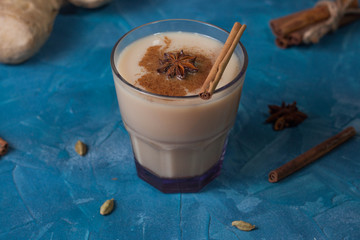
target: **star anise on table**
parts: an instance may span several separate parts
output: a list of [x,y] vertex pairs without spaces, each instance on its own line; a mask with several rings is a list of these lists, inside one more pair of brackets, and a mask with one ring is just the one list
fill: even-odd
[[268,105],[269,109],[270,116],[267,118],[266,123],[273,123],[273,127],[275,131],[283,130],[284,128],[296,126],[302,122],[307,118],[306,114],[298,110],[297,106],[296,105],[296,101],[291,104],[285,104],[285,102],[282,102],[281,106],[273,105]]
[[175,76],[179,79],[184,79],[186,76],[188,72],[194,73],[198,71],[198,69],[195,65],[195,63],[196,57],[194,56],[187,55],[181,50],[180,52],[174,53],[164,53],[164,59],[160,60],[161,67],[156,70],[160,73],[165,73],[168,77],[172,77],[171,78]]

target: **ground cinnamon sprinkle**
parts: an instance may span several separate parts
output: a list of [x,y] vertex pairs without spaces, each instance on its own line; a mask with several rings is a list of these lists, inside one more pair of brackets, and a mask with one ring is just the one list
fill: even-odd
[[136,83],[143,87],[147,91],[157,94],[169,96],[183,96],[187,95],[187,92],[192,92],[200,88],[208,75],[213,64],[211,60],[203,54],[202,54],[196,49],[180,49],[173,52],[178,52],[182,50],[187,54],[194,56],[196,56],[196,65],[199,70],[195,73],[188,74],[185,79],[181,80],[177,79],[176,77],[172,78],[167,77],[165,74],[160,74],[156,71],[160,66],[160,59],[163,58],[163,55],[171,43],[171,39],[165,37],[164,40],[165,46],[158,45],[149,47],[146,52],[144,56],[139,63],[139,66],[144,67],[148,72],[138,79]]
[[161,51],[162,46],[161,45],[157,45],[155,46],[150,46],[147,50],[145,54],[139,63],[139,66],[141,66],[145,68],[148,72],[152,72],[155,71],[155,73],[159,65],[159,60],[161,57],[160,53]]

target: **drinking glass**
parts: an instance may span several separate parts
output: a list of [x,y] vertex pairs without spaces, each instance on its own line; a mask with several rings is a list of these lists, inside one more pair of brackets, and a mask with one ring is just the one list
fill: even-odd
[[123,77],[117,66],[121,52],[134,41],[156,33],[173,32],[186,32],[202,34],[224,43],[228,36],[228,32],[216,26],[203,22],[184,19],[171,19],[148,23],[130,31],[118,40],[113,49],[111,56],[111,64],[118,102],[123,123],[131,139],[134,158],[138,176],[143,180],[165,193],[186,192],[197,192],[219,175],[224,158],[227,142],[227,136],[235,121],[248,62],[248,57],[244,46],[239,42],[234,52],[240,61],[239,71],[236,77],[227,84],[217,89],[209,100],[203,100],[198,95],[176,96],[165,96],[152,93],[131,84]]

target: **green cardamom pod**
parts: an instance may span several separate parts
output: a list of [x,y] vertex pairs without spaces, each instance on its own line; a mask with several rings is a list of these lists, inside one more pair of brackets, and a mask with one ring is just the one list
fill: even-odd
[[100,209],[100,214],[103,215],[107,215],[111,213],[113,211],[114,207],[114,199],[112,198],[113,199],[106,200],[103,204]]
[[85,144],[79,140],[78,140],[75,145],[75,150],[79,155],[83,156],[85,155],[87,151],[87,147],[86,144]]
[[239,230],[246,231],[250,231],[254,229],[255,229],[255,225],[252,225],[252,224],[239,220],[241,221],[234,221],[232,222],[232,226],[234,226],[238,228]]

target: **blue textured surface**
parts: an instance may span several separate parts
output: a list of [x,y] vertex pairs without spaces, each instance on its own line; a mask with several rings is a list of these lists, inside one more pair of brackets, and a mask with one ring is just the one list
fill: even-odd
[[[74,9],[58,16],[51,36],[39,53],[26,63],[16,66],[0,65],[0,136],[8,141],[11,147],[9,153],[0,159],[0,239],[240,239],[360,239],[360,140],[359,135],[310,166],[274,185],[267,181],[268,172],[350,125],[360,130],[360,22],[339,29],[337,33],[328,35],[317,45],[282,50],[276,47],[268,23],[271,19],[314,6],[315,1],[260,0],[256,1],[203,1],[118,0],[98,10]],[[129,138],[121,121],[110,66],[110,52],[116,40],[133,27],[152,21],[167,18],[187,18],[206,21],[229,30],[236,20],[249,25],[242,39],[248,51],[250,61],[236,124],[231,132],[222,174],[198,194],[163,194],[140,180],[136,175]],[[282,100],[288,102],[297,101],[300,109],[310,117],[298,127],[275,132],[264,121],[267,115],[267,104],[280,104]],[[110,216],[99,215],[99,206],[108,198],[116,198],[116,209]],[[257,230],[250,232],[242,232],[231,226],[233,220],[243,220],[256,224]],[[73,147],[78,138],[89,145],[89,153],[84,157],[77,156]]]

